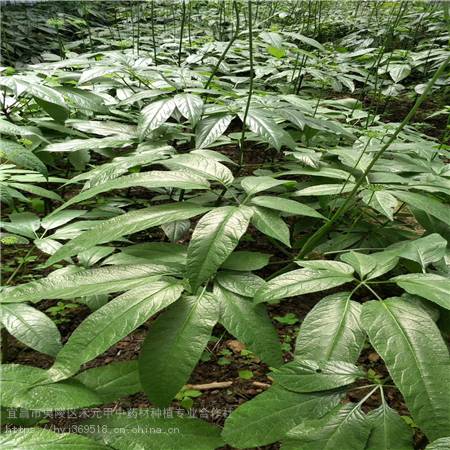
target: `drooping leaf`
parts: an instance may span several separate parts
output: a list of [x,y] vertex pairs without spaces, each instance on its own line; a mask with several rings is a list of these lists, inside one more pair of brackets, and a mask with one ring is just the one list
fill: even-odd
[[189,120],[192,126],[195,126],[201,117],[203,110],[203,101],[200,96],[187,93],[177,94],[174,98],[175,103],[177,108],[184,117]]
[[210,337],[212,330],[218,319],[219,313],[219,306],[217,301],[211,294],[203,292],[199,296],[184,297],[161,315],[152,325],[142,346],[139,358],[139,370],[141,385],[151,401],[157,405],[163,407],[168,405],[186,382],[200,357]]
[[141,116],[138,125],[138,132],[141,138],[144,139],[148,133],[160,127],[172,114],[176,106],[175,102],[172,98],[159,100],[152,103],[143,108],[141,112]]
[[393,380],[402,393],[409,410],[414,420],[430,439],[435,439],[449,435],[450,431],[450,394],[447,388],[450,378],[449,352],[437,326],[426,312],[413,306],[407,301],[400,298],[393,298],[383,301],[373,301],[363,304],[362,324],[369,336],[370,342],[383,359]]
[[225,206],[212,210],[200,219],[195,228],[188,248],[187,271],[187,277],[191,284],[194,293],[201,284],[212,276],[220,266],[229,256],[238,244],[239,240],[246,230],[253,212],[252,209],[244,206],[237,207],[229,206]]
[[394,220],[394,213],[398,205],[398,201],[393,195],[386,191],[380,190],[375,191],[367,190],[363,190],[361,193],[361,197],[364,203],[385,216],[392,221]]
[[318,212],[314,209],[308,206],[293,200],[285,199],[280,197],[260,196],[252,198],[252,203],[256,205],[276,210],[290,214],[306,216],[319,218],[324,219],[324,216]]
[[255,206],[252,207],[254,212],[252,217],[251,222],[260,232],[281,242],[291,248],[290,242],[289,229],[285,222],[279,217],[279,214],[269,209]]
[[47,169],[44,163],[33,153],[27,148],[15,142],[2,139],[0,139],[0,157],[5,159],[13,163],[22,168],[34,170],[40,173],[45,176],[49,175],[48,174]]
[[233,115],[229,114],[225,114],[221,115],[216,115],[210,116],[202,120],[197,124],[196,131],[196,148],[203,148],[207,147],[214,142],[223,134],[230,124],[234,117]]
[[67,378],[77,372],[80,366],[99,355],[135,329],[160,310],[168,306],[179,298],[183,290],[183,286],[179,282],[165,281],[160,280],[147,285],[135,288],[119,296],[91,314],[78,326],[57,356],[54,364],[48,372],[49,377],[54,381]]

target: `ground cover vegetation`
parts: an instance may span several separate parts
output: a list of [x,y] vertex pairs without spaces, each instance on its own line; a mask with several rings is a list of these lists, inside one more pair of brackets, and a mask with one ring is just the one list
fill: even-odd
[[249,448],[296,450],[364,450],[450,449],[450,275],[449,60],[450,19],[448,2],[374,1],[154,1],[100,2],[5,2],[2,6],[0,89],[0,182],[2,209],[1,368],[2,449],[116,449],[201,450]]

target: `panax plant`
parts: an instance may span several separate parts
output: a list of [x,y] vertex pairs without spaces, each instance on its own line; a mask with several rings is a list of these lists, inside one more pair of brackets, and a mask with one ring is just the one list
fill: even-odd
[[[430,2],[197,1],[43,2],[32,5],[5,4],[2,8],[2,64],[0,76],[0,184],[3,213],[1,238],[5,273],[1,295],[2,368],[1,403],[6,429],[0,438],[4,449],[167,449],[200,450],[270,446],[287,450],[393,450],[450,448],[449,268],[450,210],[449,206],[448,3]],[[226,420],[160,413],[173,407],[190,409],[207,388],[232,388],[236,380],[216,379],[192,386],[225,336],[239,342],[264,375],[264,383],[252,381],[253,371],[238,370],[239,380],[261,390],[243,394]],[[143,338],[135,358],[103,357],[138,332]],[[62,430],[49,427],[68,410],[78,417]],[[276,323],[290,324],[291,336],[278,335]],[[110,412],[87,418],[81,411],[94,408]],[[291,313],[306,304],[312,307],[299,318]],[[231,352],[222,352],[218,363],[230,364]],[[285,305],[289,305],[289,316],[275,316]],[[38,415],[54,411],[49,423]],[[16,349],[35,358],[22,360]],[[128,408],[137,397],[139,409]]]

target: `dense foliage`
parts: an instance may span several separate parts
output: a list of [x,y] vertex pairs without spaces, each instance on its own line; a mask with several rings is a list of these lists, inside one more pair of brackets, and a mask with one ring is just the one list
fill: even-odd
[[[4,278],[1,294],[2,353],[1,404],[7,430],[0,437],[4,449],[180,449],[251,448],[269,445],[286,450],[450,449],[450,287],[449,50],[449,6],[447,2],[209,1],[174,2],[50,2],[8,3],[2,6],[2,64],[0,76],[0,176]],[[190,376],[219,330],[240,342],[269,376],[259,395],[248,395],[224,422],[153,414],[158,409],[177,405],[189,410],[200,391],[189,389]],[[285,302],[295,306],[307,301],[313,307],[302,319],[293,347],[286,349],[275,329],[272,310]],[[95,417],[78,414],[70,433],[58,433],[32,412],[101,409],[115,403],[114,411]],[[137,359],[90,364],[140,327],[146,331]],[[145,392],[147,404],[135,415],[116,411],[120,399]],[[9,353],[12,343],[39,353],[44,362],[18,363]],[[369,352],[387,370],[376,372],[361,355]],[[79,318],[70,312],[81,304],[87,312]],[[136,433],[136,427],[149,427],[163,431]],[[402,410],[392,400],[394,391],[401,398]],[[252,371],[242,371],[241,378],[252,378]],[[66,321],[74,325],[61,335]]]

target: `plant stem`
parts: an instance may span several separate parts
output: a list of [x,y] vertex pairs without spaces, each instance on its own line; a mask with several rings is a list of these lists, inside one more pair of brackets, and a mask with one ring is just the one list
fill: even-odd
[[182,18],[180,34],[179,43],[178,62],[178,66],[182,65],[181,64],[181,63],[182,43],[186,18],[186,7],[185,0],[183,0],[182,7]]

